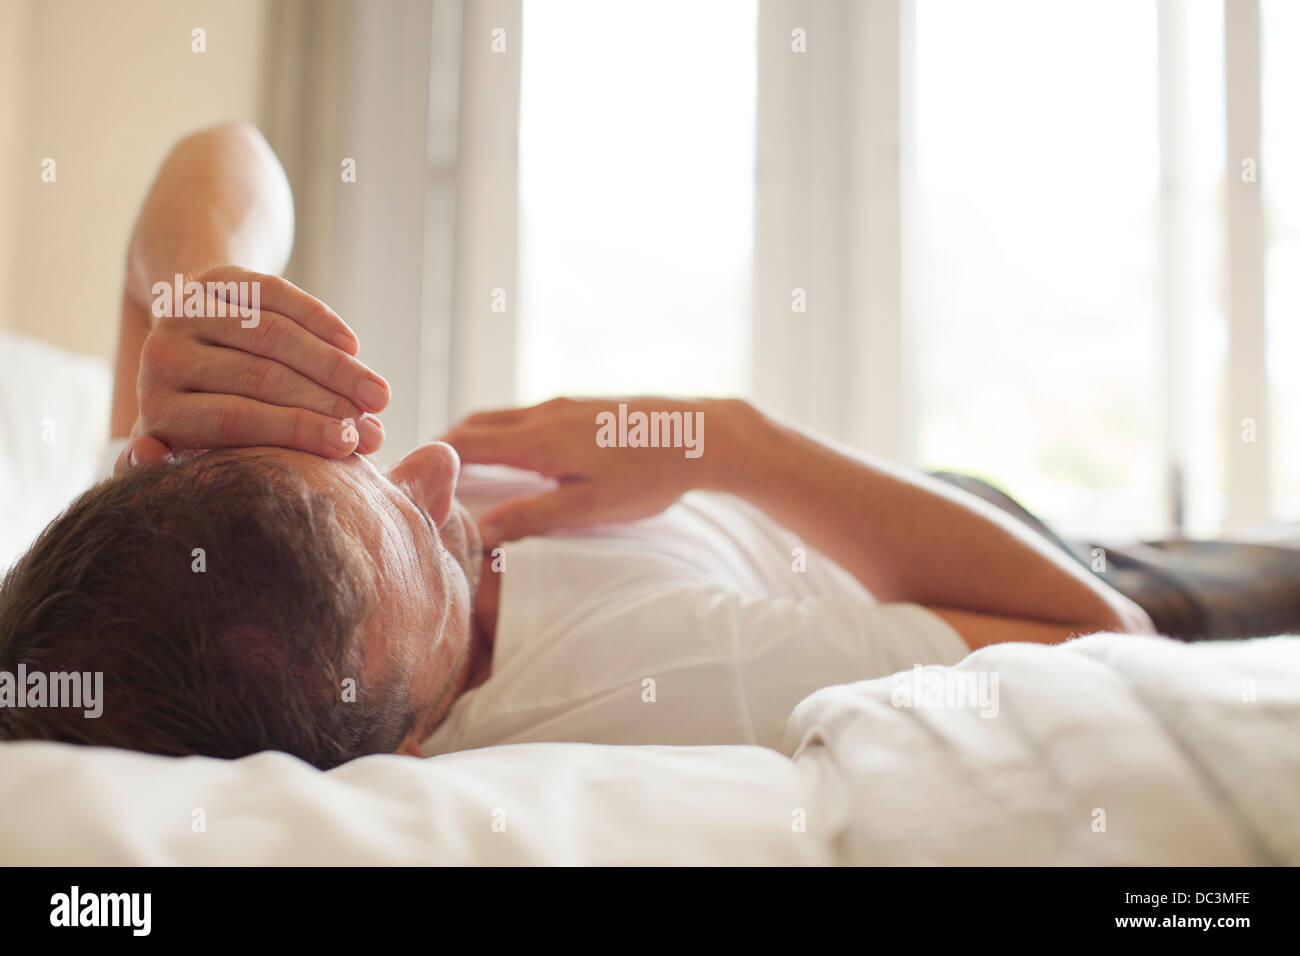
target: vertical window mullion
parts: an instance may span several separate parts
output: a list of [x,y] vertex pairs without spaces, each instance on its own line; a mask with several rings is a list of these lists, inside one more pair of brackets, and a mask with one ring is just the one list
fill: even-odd
[[518,219],[518,132],[523,18],[521,0],[483,0],[463,5],[463,46],[461,52],[461,95],[458,131],[455,252],[451,362],[451,413],[455,418],[471,410],[512,405],[515,398],[518,284],[517,269]]
[[1171,534],[1183,534],[1186,524],[1185,510],[1188,442],[1188,389],[1190,318],[1190,259],[1188,247],[1190,192],[1188,169],[1189,150],[1188,55],[1187,11],[1183,0],[1160,0],[1157,7],[1158,65],[1159,78],[1160,204],[1159,267],[1154,303],[1159,312],[1159,372],[1164,465],[1166,473],[1166,521]]
[[1258,0],[1224,0],[1226,138],[1228,383],[1227,459],[1228,511],[1224,524],[1230,529],[1266,522],[1269,514],[1268,448],[1268,397],[1265,325],[1265,251],[1260,179],[1268,171],[1259,169],[1261,118],[1260,8]]

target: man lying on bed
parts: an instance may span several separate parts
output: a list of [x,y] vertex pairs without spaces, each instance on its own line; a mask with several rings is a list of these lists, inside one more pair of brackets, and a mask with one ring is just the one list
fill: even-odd
[[[822,442],[739,400],[625,399],[631,411],[702,414],[702,455],[689,458],[681,447],[607,447],[597,443],[598,415],[617,411],[617,401],[566,401],[475,415],[381,474],[364,455],[380,446],[388,384],[356,360],[358,341],[337,314],[278,277],[292,242],[292,204],[280,166],[256,130],[227,125],[181,141],[161,169],[130,242],[114,409],[114,432],[131,436],[115,477],[79,497],[11,570],[0,590],[0,671],[103,671],[103,716],[72,709],[0,707],[0,739],[51,739],[156,752],[233,757],[277,748],[324,768],[370,753],[430,754],[500,743],[542,740],[677,744],[750,743],[778,746],[790,707],[821,686],[958,660],[972,648],[999,641],[1052,642],[1098,630],[1150,631],[1145,613],[1008,516],[949,486]],[[157,290],[177,274],[260,283],[260,308],[253,318],[156,315]],[[471,483],[486,541],[456,496],[460,461],[514,465],[536,479]]]

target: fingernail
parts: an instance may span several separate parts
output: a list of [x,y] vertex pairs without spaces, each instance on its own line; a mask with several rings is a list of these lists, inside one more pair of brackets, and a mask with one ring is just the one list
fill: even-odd
[[359,436],[356,424],[353,419],[347,418],[339,422],[335,422],[326,426],[326,440],[336,449],[346,451],[352,450],[359,440]]
[[331,344],[343,351],[355,355],[357,350],[358,344],[355,338],[343,332],[338,332],[330,340]]
[[388,395],[388,390],[385,384],[375,379],[366,379],[358,386],[357,393],[360,404],[371,410],[377,411],[385,407]]
[[383,426],[379,419],[367,412],[362,416],[359,426],[360,444],[372,449],[382,444],[384,433]]

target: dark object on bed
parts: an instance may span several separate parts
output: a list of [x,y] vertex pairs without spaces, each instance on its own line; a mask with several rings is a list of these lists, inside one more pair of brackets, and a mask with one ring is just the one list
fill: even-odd
[[[1266,545],[1210,540],[1155,541],[1119,547],[1093,541],[1065,541],[1006,493],[979,478],[954,472],[935,472],[931,474],[994,505],[1021,520],[1145,610],[1160,633],[1188,641],[1223,639],[1300,632],[1300,549]],[[1092,571],[1095,548],[1105,549],[1105,571]]]

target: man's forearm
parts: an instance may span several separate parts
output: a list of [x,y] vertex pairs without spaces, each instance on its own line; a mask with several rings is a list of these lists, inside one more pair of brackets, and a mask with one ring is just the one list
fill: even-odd
[[716,486],[743,496],[851,572],[882,601],[902,601],[1095,629],[1142,629],[1143,613],[1027,528],[986,503],[938,481],[850,450],[838,448],[752,409],[743,409],[744,425],[727,429],[732,437],[722,446]]
[[217,264],[235,264],[254,271],[278,275],[287,262],[293,244],[293,208],[290,187],[276,157],[259,132],[249,124],[231,123],[201,131],[180,141],[165,159],[144,201],[129,243],[120,322],[111,423],[112,437],[128,436],[137,416],[136,391],[140,348],[152,324],[152,288],[156,281],[172,282],[175,275],[193,276]]
[[283,270],[293,246],[293,208],[291,191],[281,166],[259,131],[249,124],[233,123],[208,129],[182,139],[165,159],[143,204],[131,238],[127,261],[127,295],[135,302],[148,306],[154,281],[170,281],[176,273],[191,275],[218,264],[236,264],[253,271],[275,274]]

